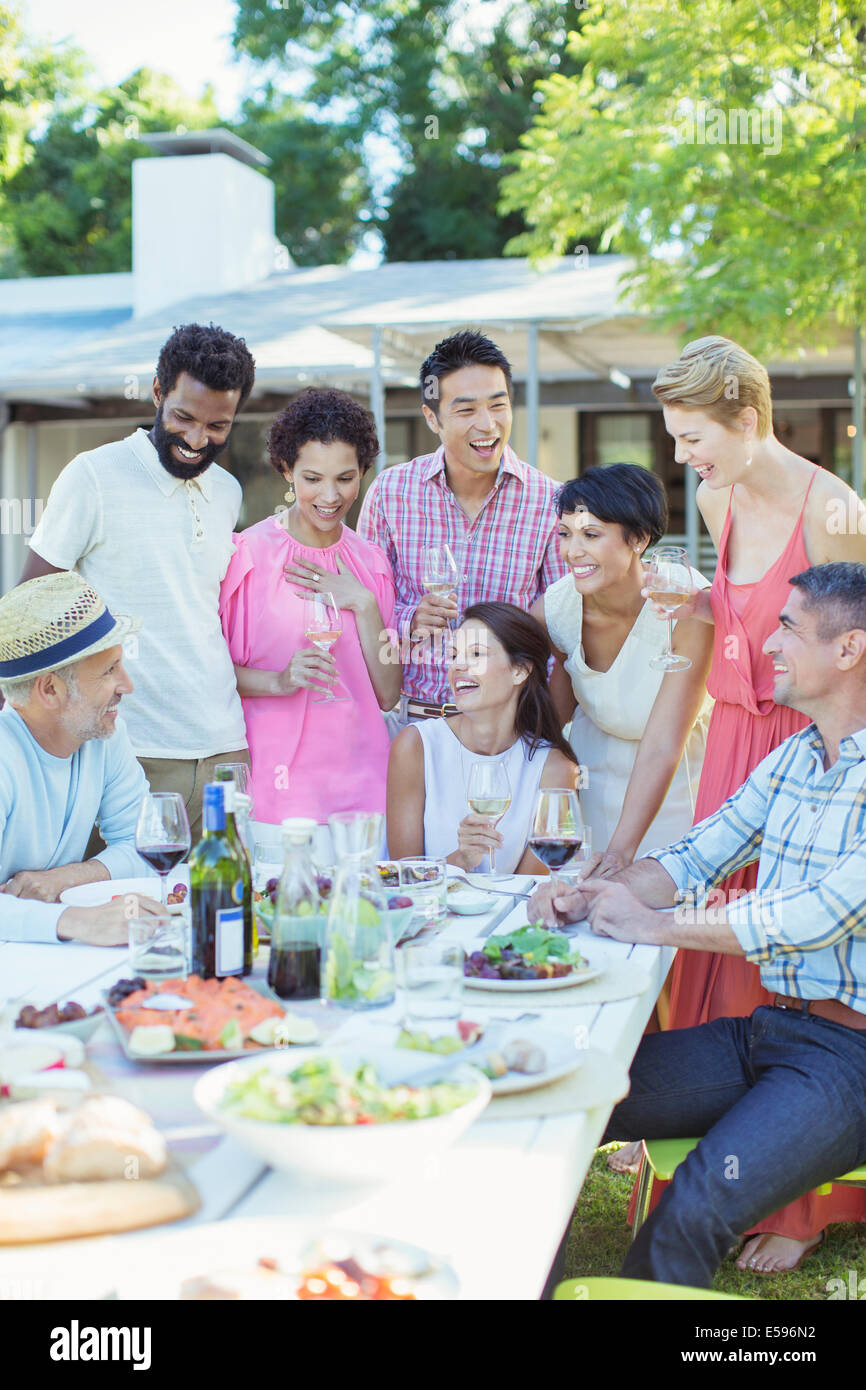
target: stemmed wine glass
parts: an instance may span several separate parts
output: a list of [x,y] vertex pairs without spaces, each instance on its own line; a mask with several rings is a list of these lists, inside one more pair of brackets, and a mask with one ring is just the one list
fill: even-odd
[[579,878],[580,870],[572,863],[579,853],[582,860],[586,860],[589,840],[588,830],[584,823],[577,794],[572,788],[544,788],[538,792],[528,843],[535,856],[553,872],[563,870],[568,864],[570,873],[560,873],[561,878]]
[[231,774],[231,779],[234,783],[236,793],[249,799],[249,819],[255,819],[251,786],[251,769],[246,763],[233,762],[216,765],[214,772],[214,780],[221,780],[221,774],[224,776],[227,771]]
[[667,615],[667,640],[665,651],[649,660],[650,668],[665,671],[680,671],[690,668],[692,664],[689,658],[672,653],[673,612],[690,597],[694,590],[695,585],[687,551],[683,548],[672,546],[662,546],[654,551],[648,563],[645,587],[651,600],[664,610]]
[[[506,767],[503,762],[475,761],[470,769],[467,791],[467,797],[470,810],[478,814],[489,818],[491,828],[495,828],[508,809],[511,803],[511,790]],[[492,847],[489,853],[490,870],[491,876],[495,871],[495,857]]]
[[191,846],[190,829],[183,797],[178,793],[170,792],[146,793],[141,803],[135,836],[135,847],[138,853],[161,877],[161,903],[166,906],[166,877],[189,851]]
[[[340,610],[330,592],[323,591],[305,598],[305,620],[304,625],[305,635],[318,650],[326,652],[335,644],[342,632],[342,622]],[[345,701],[349,697],[343,693],[335,693],[330,687],[325,692],[313,694],[313,702],[336,701]],[[337,689],[342,691],[338,681]]]
[[[435,546],[424,547],[423,557],[422,584],[426,592],[443,597],[456,591],[460,578],[459,570],[450,547],[446,544]],[[448,631],[453,627],[453,620],[449,619],[447,625]],[[443,656],[446,649],[443,644]]]

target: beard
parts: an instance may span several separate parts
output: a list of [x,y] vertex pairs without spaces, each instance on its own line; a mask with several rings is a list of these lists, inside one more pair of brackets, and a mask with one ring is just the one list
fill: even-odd
[[165,470],[175,477],[185,481],[194,479],[203,473],[215,460],[228,444],[228,438],[220,444],[209,444],[198,462],[184,465],[176,461],[171,453],[171,445],[187,448],[182,435],[168,432],[163,425],[163,406],[160,404],[150,435],[161,464]]

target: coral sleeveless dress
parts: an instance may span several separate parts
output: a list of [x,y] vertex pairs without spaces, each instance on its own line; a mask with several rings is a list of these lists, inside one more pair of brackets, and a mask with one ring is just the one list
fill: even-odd
[[[742,785],[759,762],[788,737],[810,722],[796,710],[773,703],[773,662],[761,652],[763,644],[778,625],[778,617],[790,593],[788,579],[810,566],[803,538],[803,517],[812,482],[785,550],[760,581],[735,586],[727,579],[727,557],[731,518],[730,500],[720,543],[718,564],[710,593],[715,623],[715,640],[708,689],[715,701],[708,732],[706,753],[696,802],[695,823],[711,815]],[[673,966],[669,1028],[685,1028],[723,1017],[747,1016],[773,998],[761,985],[759,967],[738,956],[680,950]],[[803,1240],[815,1235],[828,1223],[864,1219],[864,1191],[837,1187],[824,1198],[809,1194],[771,1216],[753,1229]],[[757,864],[736,872],[719,886],[723,891],[756,887]],[[768,1151],[767,1163],[784,1162],[784,1153]]]

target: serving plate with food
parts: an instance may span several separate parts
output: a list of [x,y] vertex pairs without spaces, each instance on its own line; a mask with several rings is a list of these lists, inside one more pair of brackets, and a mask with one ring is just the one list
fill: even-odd
[[483,946],[467,955],[464,967],[465,985],[475,989],[508,992],[538,991],[567,988],[598,977],[602,969],[591,966],[579,951],[570,949],[570,940],[561,933],[536,925],[528,925],[513,931],[487,938]]
[[429,1085],[383,1078],[401,1077],[414,1066],[403,1050],[348,1045],[341,1048],[273,1051],[263,1058],[231,1062],[207,1072],[196,1081],[193,1099],[206,1116],[276,1169],[339,1186],[370,1186],[400,1179],[430,1156],[453,1144],[491,1099],[490,1080],[476,1069],[459,1063],[449,1069],[448,1078]]
[[468,1060],[489,1078],[494,1098],[533,1090],[553,1083],[576,1071],[582,1063],[583,1055],[574,1045],[573,1039],[549,1029],[518,1022],[479,1022],[460,1019],[457,1032],[434,1036],[426,1032],[400,1029],[395,1043],[396,1047]]
[[194,974],[184,978],[150,982],[139,977],[117,982],[104,996],[108,1021],[127,1059],[140,1061],[178,1063],[223,1061],[285,1046],[309,1045],[318,1041],[319,1029],[312,1020],[286,1011],[270,992],[264,982],[249,982],[238,977],[204,980]]
[[119,1260],[115,1291],[119,1300],[244,1301],[422,1301],[455,1299],[459,1292],[459,1278],[444,1258],[405,1242],[358,1232],[331,1230],[310,1235],[292,1218],[232,1220],[231,1225],[213,1224],[136,1239],[134,1259]]

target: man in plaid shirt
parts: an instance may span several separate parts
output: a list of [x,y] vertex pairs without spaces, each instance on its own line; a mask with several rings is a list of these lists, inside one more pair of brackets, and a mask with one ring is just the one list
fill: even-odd
[[[358,522],[358,535],[380,546],[390,560],[396,584],[395,620],[404,668],[400,722],[456,712],[450,700],[442,638],[450,624],[470,605],[484,601],[506,600],[528,611],[540,594],[567,572],[559,556],[553,480],[519,460],[508,444],[512,423],[512,382],[509,361],[489,339],[475,332],[462,332],[440,342],[420,368],[422,407],[426,422],[441,441],[437,451],[383,471],[368,490]],[[427,547],[448,545],[460,572],[454,595],[424,594],[424,558]]]
[[[777,629],[763,646],[775,666],[774,698],[815,721],[772,751],[716,813],[696,825],[679,842],[606,879],[588,879],[580,891],[561,896],[549,885],[528,906],[563,921],[589,917],[594,932],[617,940],[736,954],[755,962],[774,1001],[746,1018],[723,1018],[700,1026],[645,1036],[631,1066],[631,1093],[614,1111],[604,1140],[703,1136],[632,1243],[622,1275],[707,1288],[726,1251],[759,1221],[798,1197],[866,1162],[866,564],[831,563],[796,574]],[[723,907],[697,906],[712,886],[757,859],[757,888]],[[756,1249],[744,1251],[746,1265],[755,1263]]]

